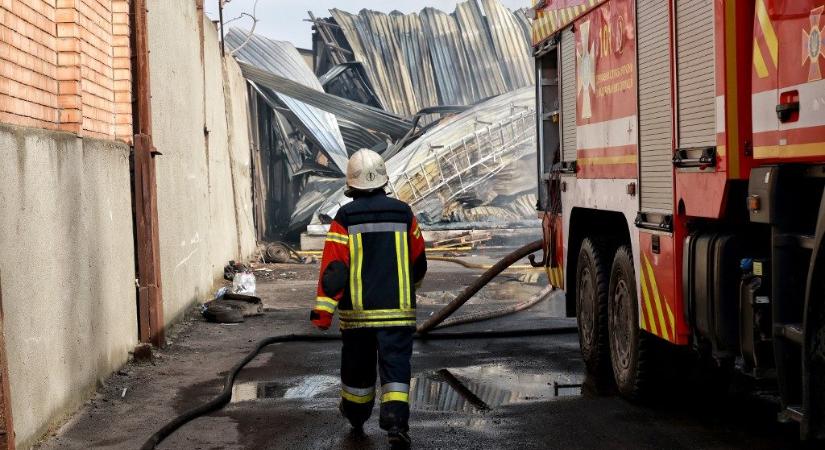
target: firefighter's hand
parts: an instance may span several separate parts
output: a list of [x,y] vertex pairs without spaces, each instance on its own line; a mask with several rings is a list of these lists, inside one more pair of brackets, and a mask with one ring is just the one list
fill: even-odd
[[317,328],[321,330],[327,330],[331,326],[333,315],[326,311],[318,310],[313,310],[310,315],[310,319],[313,325]]

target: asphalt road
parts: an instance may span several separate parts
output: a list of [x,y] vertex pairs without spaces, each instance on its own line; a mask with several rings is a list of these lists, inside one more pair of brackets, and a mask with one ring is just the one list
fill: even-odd
[[[663,392],[648,404],[632,404],[602,389],[595,389],[583,373],[576,334],[491,340],[416,342],[413,361],[411,436],[414,448],[473,449],[773,449],[798,447],[794,427],[776,423],[773,405],[745,395],[712,398],[688,379],[663,380]],[[222,374],[260,338],[270,335],[310,331],[306,324],[316,266],[277,268],[268,281],[259,277],[259,290],[269,308],[266,314],[235,326],[207,324],[195,316],[180,327],[170,346],[158,354],[153,364],[132,364],[108,380],[86,406],[39,446],[44,449],[138,448],[144,439],[173,416],[214,396],[220,388]],[[161,445],[165,449],[386,449],[386,439],[377,425],[377,411],[365,428],[366,436],[354,437],[337,409],[340,343],[296,344],[271,345],[243,371],[234,388],[232,403],[221,411],[188,424]],[[527,312],[481,324],[457,327],[453,330],[527,329],[570,324],[559,317],[561,295]],[[442,263],[433,265],[427,296],[433,300],[421,305],[420,319],[436,309],[444,292],[469,283],[477,272]],[[484,300],[495,306],[523,299],[529,292],[515,275],[491,291]]]

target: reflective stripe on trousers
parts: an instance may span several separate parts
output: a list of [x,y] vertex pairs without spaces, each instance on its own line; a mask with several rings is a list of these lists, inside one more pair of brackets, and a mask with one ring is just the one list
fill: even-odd
[[409,384],[392,382],[382,385],[382,391],[381,402],[383,403],[393,401],[399,401],[409,403]]
[[356,388],[348,386],[342,383],[341,395],[343,399],[359,404],[371,402],[375,396],[375,391],[374,387],[368,388]]

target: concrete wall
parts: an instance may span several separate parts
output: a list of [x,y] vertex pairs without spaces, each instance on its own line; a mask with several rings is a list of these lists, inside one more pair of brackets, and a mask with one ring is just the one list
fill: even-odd
[[227,57],[224,65],[225,87],[225,97],[227,102],[230,158],[234,186],[235,208],[240,255],[251,255],[256,249],[256,234],[253,211],[251,149],[249,126],[249,110],[247,90],[247,84],[237,63],[231,57]]
[[4,205],[0,219],[0,269],[6,345],[17,448],[26,448],[53,424],[59,422],[85,401],[100,381],[127,361],[129,353],[137,343],[135,278],[128,145],[80,138],[75,135],[0,125],[0,193],[0,204]]
[[[255,248],[254,233],[250,229],[252,218],[247,110],[237,96],[247,97],[240,85],[237,63],[228,58],[222,64],[216,27],[197,11],[194,2],[171,2],[164,0],[148,0],[148,19],[154,144],[163,155],[156,158],[157,170],[160,249],[165,321],[172,323],[193,304],[210,296],[215,279],[222,275],[223,266],[231,259],[242,260],[251,255]],[[200,25],[205,33],[201,40]]]

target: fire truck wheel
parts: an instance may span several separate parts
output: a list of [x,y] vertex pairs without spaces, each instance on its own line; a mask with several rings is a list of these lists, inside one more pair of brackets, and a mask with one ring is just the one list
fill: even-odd
[[611,269],[608,300],[608,319],[609,341],[614,379],[620,393],[627,398],[638,399],[644,395],[650,363],[651,351],[650,337],[643,332],[638,325],[639,321],[635,275],[631,249],[622,245],[616,252]]
[[589,372],[599,378],[610,377],[610,358],[607,328],[607,319],[608,267],[606,263],[610,260],[604,258],[602,249],[587,237],[582,243],[578,259],[576,275],[576,315],[579,327],[579,336],[580,346],[584,362]]

